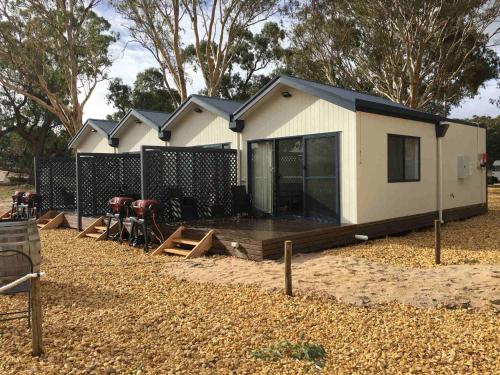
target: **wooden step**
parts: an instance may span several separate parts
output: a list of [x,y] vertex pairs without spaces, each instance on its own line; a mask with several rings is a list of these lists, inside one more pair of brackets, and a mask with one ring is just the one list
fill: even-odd
[[47,223],[40,224],[42,223],[38,223],[37,226],[39,228],[43,228],[46,224]]
[[104,232],[107,231],[107,226],[95,226],[94,229],[98,230],[96,231],[100,231]]
[[97,238],[101,237],[102,233],[86,233],[85,236],[93,238]]
[[198,245],[200,241],[184,238],[175,238],[171,241],[177,244],[182,244],[187,245],[194,246]]
[[186,256],[192,251],[190,250],[186,250],[174,248],[167,248],[163,249],[163,252],[166,253],[178,255]]

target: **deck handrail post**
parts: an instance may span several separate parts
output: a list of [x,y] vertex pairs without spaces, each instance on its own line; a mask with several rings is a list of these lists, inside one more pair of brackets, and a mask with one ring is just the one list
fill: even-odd
[[42,313],[40,293],[40,276],[32,279],[31,282],[31,291],[30,295],[31,301],[31,318],[32,340],[32,356],[41,356],[44,352],[43,348],[42,329]]
[[284,252],[285,274],[285,293],[288,297],[293,295],[292,290],[292,271],[291,267],[292,257],[292,241],[285,241],[284,246]]
[[434,220],[435,234],[435,264],[440,264],[441,262],[441,221],[439,220]]

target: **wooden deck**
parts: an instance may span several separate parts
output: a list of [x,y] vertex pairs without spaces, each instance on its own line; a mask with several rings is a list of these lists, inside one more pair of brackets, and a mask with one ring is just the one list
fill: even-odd
[[[306,219],[276,219],[232,218],[192,221],[174,225],[161,224],[161,229],[165,238],[174,232],[181,224],[186,227],[186,237],[195,240],[200,240],[210,228],[215,231],[212,252],[229,254],[234,256],[258,261],[266,259],[277,259],[282,257],[284,240],[293,240],[293,252],[311,252],[354,243],[356,234],[367,235],[370,239],[433,226],[433,222],[437,217],[437,211],[421,214],[368,223],[351,225],[337,225],[320,223]],[[445,221],[464,219],[487,212],[487,205],[475,205],[443,211]],[[66,212],[67,225],[72,228],[76,228],[76,213]],[[89,225],[96,218],[83,218],[83,228]]]

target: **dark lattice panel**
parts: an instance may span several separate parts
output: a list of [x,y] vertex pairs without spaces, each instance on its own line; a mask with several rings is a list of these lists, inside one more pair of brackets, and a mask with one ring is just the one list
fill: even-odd
[[163,203],[161,215],[163,220],[172,222],[180,219],[179,214],[176,210],[176,206],[172,203],[173,199],[180,196],[194,199],[197,207],[197,217],[202,218],[209,218],[219,214],[232,215],[232,202],[231,187],[237,184],[237,167],[235,150],[224,150],[177,148],[162,148],[158,147],[143,150],[144,164],[144,197],[150,199],[156,199]]
[[78,155],[79,194],[79,210],[81,216],[96,216],[105,214],[108,209],[108,203],[109,199],[115,196],[124,194],[139,198],[141,193],[141,169],[140,156],[137,152],[136,154],[82,154]]
[[74,158],[35,158],[36,191],[42,195],[42,210],[76,210],[76,163]]

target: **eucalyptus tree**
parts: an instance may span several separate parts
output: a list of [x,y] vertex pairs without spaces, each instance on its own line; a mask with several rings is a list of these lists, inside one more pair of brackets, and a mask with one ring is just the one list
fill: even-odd
[[[115,7],[130,23],[126,24],[133,39],[151,52],[164,74],[167,88],[170,77],[180,97],[179,102],[188,98],[187,85],[189,78],[187,74],[188,64],[195,66],[201,73],[205,84],[206,94],[216,96],[223,78],[235,61],[238,47],[243,43],[249,29],[265,21],[278,11],[280,0],[274,0],[114,0]],[[189,55],[185,49],[189,46]]]
[[498,77],[499,60],[497,55],[490,47],[498,42],[499,29],[495,25],[500,14],[500,0],[373,0],[369,1],[353,0],[339,0],[334,2],[326,0],[314,0],[302,5],[295,14],[290,49],[287,55],[288,68],[302,76],[356,89],[373,92],[379,95],[414,108],[432,110],[446,114],[453,105],[457,105],[463,98],[474,96],[486,80]]
[[[70,135],[74,135],[82,125],[83,110],[98,83],[106,78],[106,69],[112,62],[108,53],[108,49],[118,36],[111,32],[109,22],[93,12],[100,0],[0,0],[0,77],[0,83],[8,89],[23,95],[58,118]],[[31,91],[25,90],[26,85],[33,87]]]

